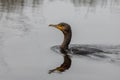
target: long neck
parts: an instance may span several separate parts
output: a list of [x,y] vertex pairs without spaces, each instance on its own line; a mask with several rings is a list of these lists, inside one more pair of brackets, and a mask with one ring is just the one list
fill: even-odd
[[63,32],[64,36],[64,40],[60,47],[61,47],[62,50],[64,50],[68,49],[69,44],[71,40],[72,35],[72,31],[70,29],[69,32],[65,33],[66,32]]

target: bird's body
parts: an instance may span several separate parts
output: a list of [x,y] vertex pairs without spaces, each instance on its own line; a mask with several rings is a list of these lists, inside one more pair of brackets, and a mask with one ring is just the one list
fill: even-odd
[[[81,46],[77,47],[79,46],[74,47],[76,46],[70,47],[69,43],[70,44],[72,36],[72,31],[70,25],[66,23],[60,23],[56,25],[54,25],[52,24],[48,25],[56,28],[60,30],[60,32],[61,30],[64,36],[64,39],[61,45],[59,46],[54,47],[57,48],[55,47],[59,48],[56,50],[59,50],[61,54],[62,53],[64,56],[64,61],[62,65],[61,63],[61,66],[56,68],[49,71],[49,73],[51,73],[55,71],[63,72],[64,71],[70,68],[71,64],[71,58],[68,56],[69,54],[70,53],[78,55],[87,55],[97,53],[102,53],[105,51],[96,48],[92,48],[87,46],[83,46],[79,47]],[[97,56],[99,56],[98,54]]]
[[[67,50],[66,51],[67,54],[73,56],[73,55],[76,56],[82,56],[92,58],[94,59],[96,57],[97,58],[103,58],[101,59],[105,58],[104,59],[109,57],[104,54],[108,54],[108,55],[112,53],[109,51],[108,50],[109,47],[104,48],[104,49],[100,47],[103,47],[99,45],[93,46],[95,45],[84,45],[80,44],[82,45],[72,44],[68,47],[70,48]],[[60,45],[56,45],[56,46],[51,47],[51,51],[52,50],[57,53],[58,53],[62,54],[61,53],[60,49],[61,51],[60,46]],[[93,56],[95,57],[91,57],[92,56]]]
[[63,23],[60,23],[56,25],[51,24],[50,26],[52,26],[62,31],[64,36],[64,38],[63,42],[60,46],[60,52],[63,53],[67,53],[68,50],[72,51],[73,54],[85,55],[94,53],[98,53],[105,52],[103,50],[95,48],[92,48],[88,46],[84,46],[74,47],[69,48],[69,46],[72,36],[72,32],[71,28],[69,24],[65,23],[61,22]]
[[[72,54],[81,55],[87,55],[95,53],[104,53],[104,51],[100,49],[93,47],[92,47],[85,45],[84,46],[82,45],[80,46],[76,46],[70,47],[70,51]],[[92,45],[91,44],[91,46],[92,46]]]
[[114,62],[118,61],[116,62],[120,61],[120,47],[118,46],[111,46],[95,45],[84,45],[80,44],[80,45],[73,44],[69,45],[71,41],[72,36],[72,32],[71,27],[69,24],[65,23],[61,23],[54,25],[52,24],[48,25],[54,27],[60,30],[60,32],[61,30],[64,36],[64,39],[61,45],[53,46],[51,49],[56,52],[61,53],[63,54],[64,62],[58,67],[49,71],[49,73],[51,73],[55,71],[63,72],[68,69],[70,68],[72,61],[70,56],[68,56],[72,54],[74,55],[78,55],[88,57],[96,60],[97,58],[97,60],[100,59],[108,59],[110,61]]

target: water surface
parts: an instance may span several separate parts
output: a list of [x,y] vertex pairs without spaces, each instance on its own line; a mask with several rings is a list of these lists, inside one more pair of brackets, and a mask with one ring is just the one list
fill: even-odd
[[59,64],[63,62],[63,57],[51,51],[50,48],[51,46],[58,45],[62,42],[63,36],[61,32],[57,30],[48,27],[48,24],[54,23],[65,22],[70,24],[72,28],[73,34],[73,36],[71,44],[95,44],[112,45],[119,46],[120,42],[120,35],[119,37],[120,31],[120,0],[0,0],[0,64],[0,69],[2,74],[1,77],[2,80],[36,80],[40,79],[45,80],[55,80],[60,79],[64,80],[67,79],[71,80],[75,79],[88,80],[92,79],[93,80],[120,80],[119,73],[120,75],[120,69],[118,65],[105,62],[102,62],[92,61],[88,59],[84,58],[72,58],[72,65],[69,71],[66,71],[62,76],[58,74],[51,75],[51,76],[47,74],[48,70],[55,67],[61,65]]

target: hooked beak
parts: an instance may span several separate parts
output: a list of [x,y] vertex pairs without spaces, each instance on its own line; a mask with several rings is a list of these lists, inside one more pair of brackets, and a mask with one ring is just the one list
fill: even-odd
[[51,24],[49,24],[50,27],[54,27],[57,28],[57,25]]
[[64,28],[58,25],[51,24],[48,26],[53,27],[54,27],[62,31],[63,29]]

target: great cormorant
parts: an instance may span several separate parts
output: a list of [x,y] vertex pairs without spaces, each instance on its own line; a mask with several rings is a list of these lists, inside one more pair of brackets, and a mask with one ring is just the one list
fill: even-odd
[[73,54],[86,55],[94,53],[98,53],[103,52],[105,51],[99,49],[86,46],[83,46],[79,47],[81,46],[77,47],[73,47],[69,48],[69,46],[72,36],[72,31],[70,25],[66,23],[63,22],[55,25],[53,24],[48,25],[54,27],[58,29],[63,32],[64,36],[64,38],[63,42],[60,46],[60,49],[62,53],[66,53],[66,51],[72,50],[72,52]]
[[[69,55],[68,55],[70,51],[74,54],[84,55],[88,55],[89,54],[103,52],[102,50],[94,48],[90,48],[85,46],[79,47],[73,47],[69,48],[69,45],[71,41],[72,35],[72,31],[70,25],[66,23],[63,22],[55,25],[53,24],[48,25],[50,26],[58,29],[63,32],[64,36],[64,38],[63,42],[60,46],[60,51],[64,56],[63,55],[64,59],[64,62],[58,67],[54,69],[50,70],[49,69],[49,73],[51,73],[55,71],[63,72],[68,69],[70,68],[71,64],[71,59]],[[99,57],[101,57],[100,55]]]
[[115,46],[111,47],[113,46],[105,46],[101,45],[103,46],[97,45],[69,45],[71,41],[72,35],[72,31],[70,25],[66,23],[63,22],[55,25],[53,24],[48,25],[54,27],[60,30],[64,34],[64,38],[63,42],[60,46],[56,46],[52,47],[55,52],[56,50],[56,49],[60,51],[60,54],[61,52],[64,56],[63,55],[64,59],[64,62],[58,67],[49,71],[49,73],[51,73],[55,71],[63,72],[64,71],[70,68],[71,64],[71,59],[69,55],[72,54],[77,55],[81,55],[87,57],[93,58],[94,59],[93,57],[94,55],[96,60],[96,57],[104,59],[107,59],[113,62],[115,61],[119,61],[120,60],[117,56],[115,59],[114,55],[115,56],[117,55],[118,57],[120,53],[119,52],[119,47]]

